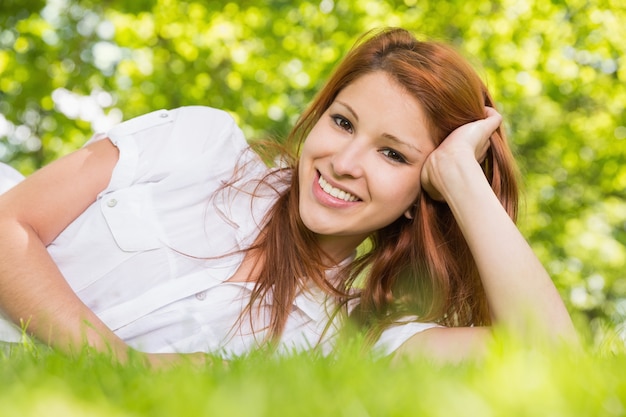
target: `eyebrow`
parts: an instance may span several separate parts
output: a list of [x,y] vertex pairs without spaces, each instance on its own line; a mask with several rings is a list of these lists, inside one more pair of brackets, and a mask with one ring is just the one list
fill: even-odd
[[[416,147],[412,144],[401,139],[391,134],[387,133],[382,134],[383,137],[392,141],[396,143],[413,149],[421,154],[424,153],[420,149]],[[339,100],[334,101],[346,108],[350,112],[357,122],[359,121],[359,117],[352,107],[346,103]]]

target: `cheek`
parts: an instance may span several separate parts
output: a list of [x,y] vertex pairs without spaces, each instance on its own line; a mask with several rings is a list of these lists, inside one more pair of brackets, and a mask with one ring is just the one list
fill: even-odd
[[307,135],[301,145],[300,159],[309,158],[315,153],[316,148],[319,147],[319,141],[317,137],[319,136],[316,131],[314,126],[313,130]]
[[314,175],[313,169],[314,165],[314,161],[320,157],[321,152],[317,137],[313,131],[305,138],[301,146],[301,147],[297,165],[298,173],[298,179],[301,190],[303,181],[309,181],[312,175]]
[[401,175],[390,176],[383,180],[379,181],[378,185],[378,189],[381,194],[385,196],[384,200],[394,208],[394,211],[403,212],[414,203],[421,192],[421,186],[418,173],[413,172]]
[[299,166],[303,166],[302,162],[307,160],[311,158],[312,150],[312,145],[313,139],[310,134],[304,139],[300,147],[299,162]]
[[332,132],[330,132],[318,123],[313,128],[304,140],[301,146],[300,157],[299,155],[300,160],[309,163],[313,160],[322,158],[327,156],[333,152],[333,147]]

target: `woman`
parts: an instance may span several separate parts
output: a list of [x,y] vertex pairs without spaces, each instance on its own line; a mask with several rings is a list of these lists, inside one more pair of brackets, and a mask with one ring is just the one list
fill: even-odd
[[[436,43],[419,42],[403,29],[386,29],[362,40],[347,56],[289,135],[297,156],[282,154],[278,168],[267,168],[258,154],[251,151],[231,119],[216,109],[196,107],[156,112],[133,119],[95,138],[82,149],[44,168],[0,197],[0,306],[8,318],[47,343],[70,351],[86,344],[125,360],[130,345],[157,363],[173,353],[223,351],[225,356],[244,353],[265,341],[284,349],[329,346],[341,320],[337,307],[345,306],[352,320],[367,331],[386,351],[415,352],[458,358],[479,348],[488,332],[480,326],[496,321],[523,333],[535,317],[545,325],[544,333],[573,338],[573,325],[550,279],[513,223],[518,199],[514,165],[489,94],[473,70],[453,50]],[[356,249],[367,239],[371,248],[356,256]]]

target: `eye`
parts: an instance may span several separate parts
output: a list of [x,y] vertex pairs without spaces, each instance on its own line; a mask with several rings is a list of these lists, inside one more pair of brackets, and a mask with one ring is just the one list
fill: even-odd
[[342,116],[337,114],[333,115],[331,115],[331,118],[336,125],[343,130],[347,131],[347,132],[351,133],[353,132],[353,128],[352,124],[349,120]]
[[403,163],[408,163],[406,159],[403,155],[398,152],[394,150],[389,148],[385,148],[380,151],[383,155],[389,159],[394,162]]

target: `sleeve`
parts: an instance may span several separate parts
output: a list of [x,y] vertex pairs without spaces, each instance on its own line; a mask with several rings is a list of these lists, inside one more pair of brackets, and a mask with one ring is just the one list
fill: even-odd
[[394,325],[384,330],[376,343],[375,343],[374,348],[380,350],[383,354],[388,355],[395,351],[411,337],[425,330],[437,327],[441,327],[439,324],[433,323],[410,321],[407,318],[407,321],[401,321]]
[[119,125],[100,137],[107,137],[119,150],[119,160],[113,171],[109,186],[99,194],[97,203],[111,233],[119,248],[125,251],[143,251],[155,249],[163,245],[176,246],[182,250],[197,243],[191,241],[189,228],[202,224],[201,214],[208,198],[232,176],[233,170],[242,154],[248,147],[246,140],[232,118],[226,112],[208,107],[192,106],[169,111],[161,110],[132,119]]
[[114,191],[138,183],[150,183],[157,182],[186,166],[190,160],[199,155],[222,155],[211,159],[214,170],[224,166],[231,171],[235,159],[248,145],[241,132],[230,115],[224,111],[204,106],[189,106],[171,110],[159,110],[128,120],[114,127],[104,134],[95,135],[90,142],[107,137],[120,151],[119,160],[113,172],[110,183],[103,193]]
[[23,175],[8,165],[0,162],[0,195],[24,179]]

